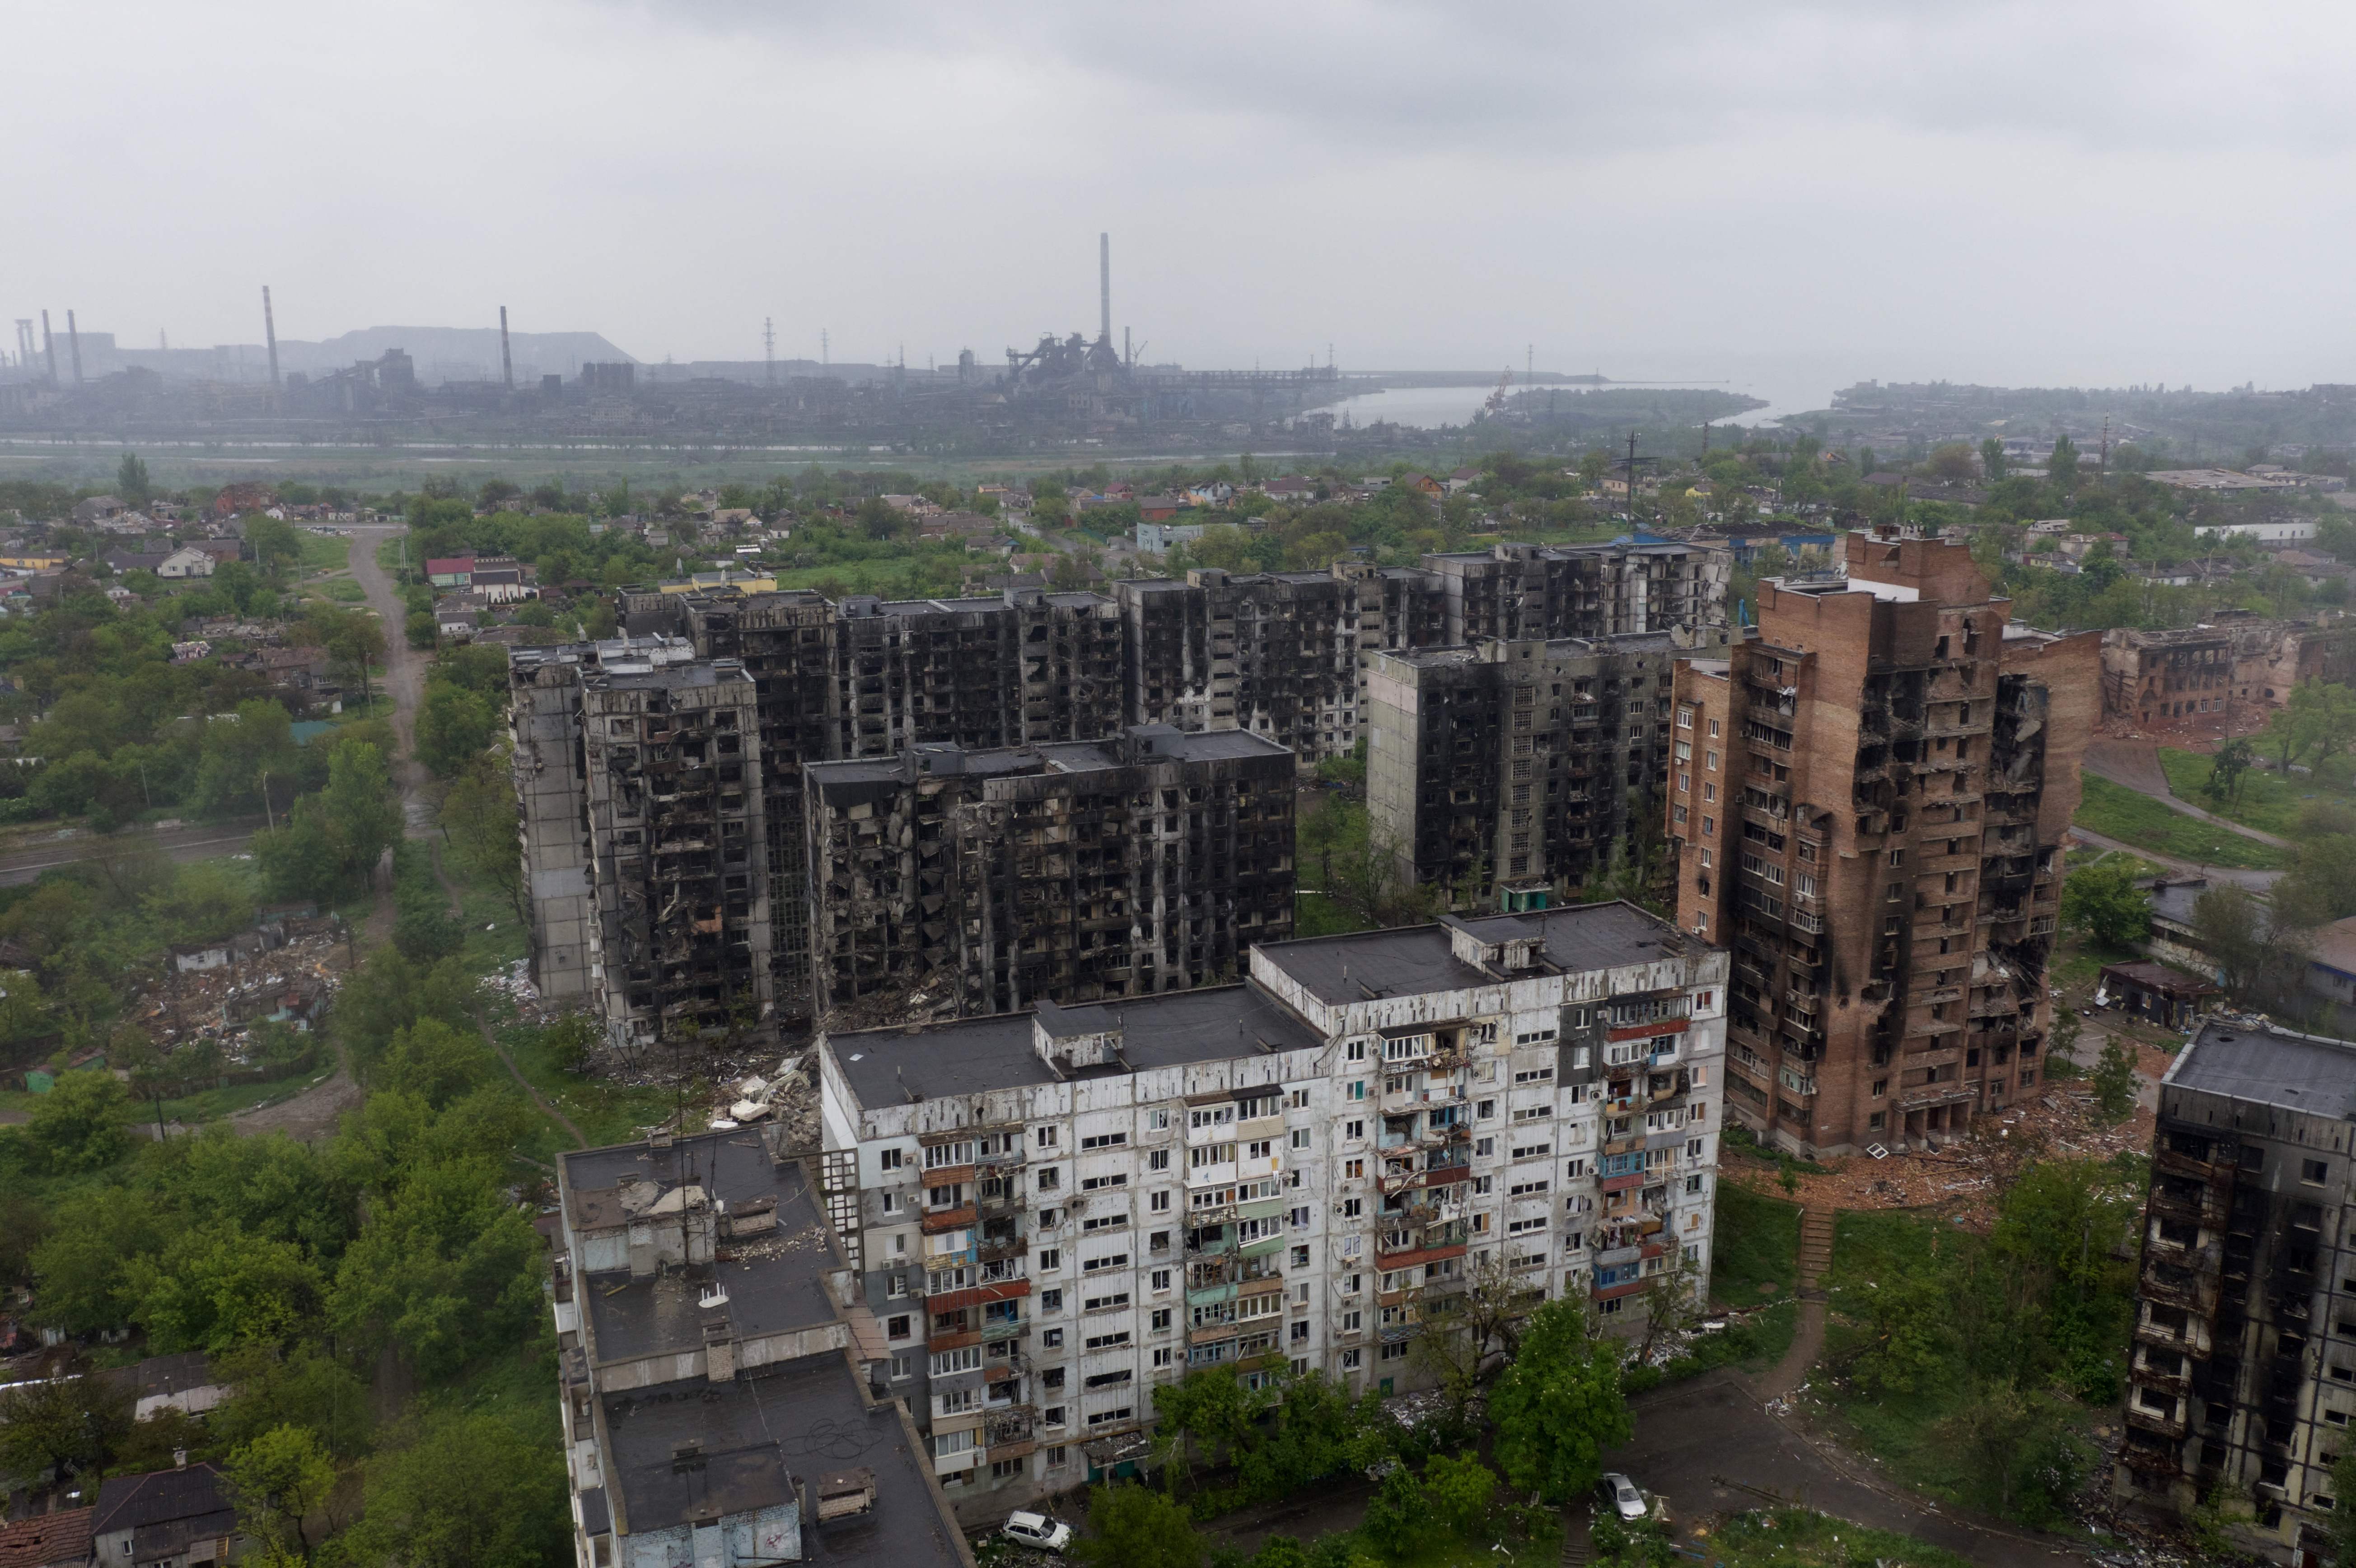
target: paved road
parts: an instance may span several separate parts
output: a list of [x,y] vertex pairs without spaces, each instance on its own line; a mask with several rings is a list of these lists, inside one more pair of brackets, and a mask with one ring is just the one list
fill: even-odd
[[2156,742],[2099,738],[2089,742],[2084,756],[2084,771],[2157,800],[2172,810],[2236,834],[2277,848],[2291,848],[2290,840],[2236,823],[2193,805],[2175,796],[2159,761]]
[[[186,826],[150,835],[175,861],[187,862],[243,852],[262,822],[239,819],[221,823]],[[78,830],[70,837],[26,846],[0,854],[0,886],[22,885],[35,881],[43,871],[74,864],[83,859],[95,840],[93,836]]]

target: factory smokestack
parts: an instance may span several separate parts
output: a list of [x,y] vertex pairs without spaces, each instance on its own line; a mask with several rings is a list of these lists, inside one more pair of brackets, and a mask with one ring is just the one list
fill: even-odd
[[262,292],[265,317],[265,330],[270,383],[274,392],[280,386],[279,362],[274,330],[274,320],[270,286],[263,285]]
[[70,351],[76,386],[81,386],[84,381],[82,364],[79,349],[78,329],[75,311],[68,309]]
[[499,309],[503,381],[507,389],[512,390],[514,386],[509,341],[507,306],[501,305]]
[[1100,232],[1100,342],[1109,347],[1110,315],[1109,255],[1108,232]]
[[43,345],[47,364],[48,379],[50,385],[54,387],[57,383],[58,378],[53,335],[48,310],[44,309],[41,314]]

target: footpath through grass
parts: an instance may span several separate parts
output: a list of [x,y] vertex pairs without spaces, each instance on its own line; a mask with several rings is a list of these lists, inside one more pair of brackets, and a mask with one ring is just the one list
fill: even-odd
[[2185,816],[2158,800],[2090,773],[2083,775],[2083,795],[2074,825],[2139,848],[2182,860],[2233,869],[2278,869],[2289,864],[2286,853],[2215,824]]

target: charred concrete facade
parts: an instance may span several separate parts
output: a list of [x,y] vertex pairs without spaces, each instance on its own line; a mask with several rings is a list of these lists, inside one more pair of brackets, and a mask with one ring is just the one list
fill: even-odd
[[1722,605],[1733,562],[1730,551],[1671,540],[1566,547],[1500,544],[1486,551],[1427,555],[1422,569],[1437,577],[1443,605],[1443,640],[1451,645],[1484,640],[1524,641],[1568,636],[1596,637],[1722,624]]
[[[591,935],[594,862],[621,863],[595,816],[584,703],[608,649],[659,649],[666,668],[682,643],[697,661],[730,667],[754,692],[751,796],[765,825],[754,873],[764,881],[766,945],[754,945],[774,1019],[788,1029],[809,1023],[813,997],[806,764],[867,758],[898,760],[912,748],[951,746],[971,752],[1105,740],[1130,727],[1167,724],[1187,732],[1241,731],[1290,752],[1298,770],[1351,752],[1365,735],[1365,663],[1374,656],[1513,626],[1542,639],[1708,627],[1720,622],[1725,552],[1643,543],[1562,550],[1503,545],[1482,556],[1431,557],[1418,569],[1340,561],[1327,571],[1119,582],[1109,595],[1012,588],[998,597],[900,602],[687,585],[622,593],[616,608],[629,636],[596,646],[519,650],[515,663],[518,781],[533,891],[535,977],[551,997],[588,997],[605,982]],[[655,905],[655,922],[685,917],[667,899]]]
[[1580,1298],[1614,1332],[1640,1328],[1656,1300],[1707,1295],[1718,1158],[1726,955],[1624,903],[1612,903],[1253,947],[1245,984],[906,1028],[826,1034],[818,1050],[825,1162],[854,1175],[864,1304],[880,1322],[889,1390],[905,1398],[958,1513],[976,1522],[1114,1472],[1150,1452],[1156,1387],[1208,1367],[1251,1378],[1317,1370],[1354,1397],[1416,1388],[1428,1376],[1411,1350],[1428,1313],[1477,1286],[1504,1283],[1524,1301]]
[[1128,580],[1114,585],[1126,633],[1126,716],[1132,724],[1172,724],[1189,731],[1237,729],[1265,736],[1293,751],[1301,770],[1353,751],[1361,734],[1363,660],[1375,650],[1437,642],[1443,624],[1438,584],[1427,572],[1380,570],[1364,562],[1336,562],[1329,571],[1237,575],[1219,569],[1195,569],[1183,580]]
[[862,1000],[944,1018],[1013,1011],[1043,1000],[1075,1002],[1178,990],[1237,978],[1249,945],[1291,935],[1294,765],[1290,752],[1270,741],[1234,731],[1187,734],[1168,726],[1137,726],[1105,740],[978,751],[946,744],[916,745],[896,758],[808,763],[808,841],[817,1005],[821,1016],[855,1014]]
[[2244,612],[2223,612],[2211,624],[2174,630],[2112,629],[2104,633],[2102,654],[2103,719],[2112,730],[2219,739],[2263,728],[2297,686],[2312,678],[2343,683],[2356,679],[2356,626],[2337,612],[2307,620],[2265,620]]
[[1374,831],[1395,849],[1405,878],[1449,889],[1451,902],[1476,907],[1492,897],[1508,912],[1559,902],[1607,862],[1616,838],[1653,833],[1670,755],[1673,667],[1678,657],[1724,655],[1723,627],[1692,636],[1682,631],[1537,641],[1488,641],[1471,646],[1378,653],[1367,671],[1367,803]]
[[2351,1125],[2356,1125],[2356,1049],[2342,1041],[2212,1021],[2175,1060],[2162,1081],[2141,1254],[2126,1435],[2114,1481],[2119,1499],[2186,1514],[2214,1495],[2228,1500],[2244,1544],[2276,1563],[2315,1562],[2329,1552],[2333,1461],[2347,1449],[2356,1412],[2356,1249],[2350,1243]]
[[771,901],[753,683],[734,661],[699,661],[683,639],[654,637],[512,651],[512,770],[519,794],[521,851],[533,898],[533,955],[538,984],[552,999],[584,1002],[596,1008],[616,1044],[766,1032],[774,1026]]
[[1756,636],[1733,644],[1724,663],[1696,660],[1677,672],[1667,829],[1678,850],[1679,925],[1733,949],[1727,1106],[1756,1132],[1795,1152],[1846,1153],[1875,1143],[1917,1147],[1967,1130],[1976,1116],[2042,1092],[2041,1051],[2051,1015],[2045,977],[2083,749],[2096,720],[2099,633],[2059,637],[2012,625],[1963,547],[1918,538],[1847,536],[1845,581],[1763,585]]

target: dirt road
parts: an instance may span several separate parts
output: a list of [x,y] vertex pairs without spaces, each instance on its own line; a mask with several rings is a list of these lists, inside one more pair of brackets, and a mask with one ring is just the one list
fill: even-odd
[[[384,624],[388,660],[383,687],[394,702],[391,721],[402,753],[393,765],[393,777],[402,795],[406,837],[418,839],[432,832],[432,806],[422,795],[427,774],[409,757],[427,658],[408,647],[403,633],[404,607],[389,574],[376,563],[376,549],[380,540],[406,531],[402,525],[352,528],[351,572]],[[285,1102],[231,1115],[230,1124],[242,1133],[260,1134],[281,1131],[305,1142],[332,1134],[344,1112],[359,1104],[362,1093],[341,1060],[334,1074]],[[390,939],[394,915],[389,856],[377,879],[376,905],[365,926],[371,944]]]

